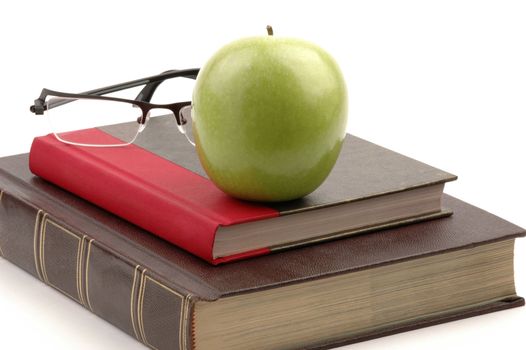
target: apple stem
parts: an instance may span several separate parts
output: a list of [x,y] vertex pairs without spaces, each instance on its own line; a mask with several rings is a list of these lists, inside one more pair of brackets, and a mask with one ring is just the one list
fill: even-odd
[[269,36],[273,36],[273,30],[272,26],[268,25],[267,24],[266,30],[267,28],[267,32]]

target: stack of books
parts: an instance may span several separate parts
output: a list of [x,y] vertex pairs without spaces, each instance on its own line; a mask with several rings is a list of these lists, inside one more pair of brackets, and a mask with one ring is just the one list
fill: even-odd
[[[443,193],[444,184],[457,178],[453,175],[348,134],[336,166],[322,186],[303,199],[279,203],[252,203],[229,198],[212,184],[201,167],[194,149],[178,134],[172,119],[157,117],[132,146],[117,148],[88,148],[63,144],[50,135],[35,139],[30,153],[0,159],[0,255],[153,349],[268,349],[329,348],[467,317],[523,305],[525,300],[516,295],[513,272],[513,240],[526,234],[525,230],[489,213]],[[106,126],[97,130],[117,136],[128,124]]]

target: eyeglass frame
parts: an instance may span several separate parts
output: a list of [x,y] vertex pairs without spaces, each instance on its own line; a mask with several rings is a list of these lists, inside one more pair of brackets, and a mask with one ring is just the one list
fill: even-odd
[[[88,99],[112,101],[129,103],[140,108],[142,112],[142,116],[137,119],[137,122],[142,125],[146,123],[149,112],[154,109],[164,109],[172,111],[179,127],[188,123],[182,112],[183,108],[187,106],[191,106],[191,101],[180,102],[168,104],[155,104],[150,102],[158,86],[163,82],[168,79],[179,77],[187,78],[196,80],[200,68],[191,68],[193,69],[175,70],[170,70],[157,75],[109,86],[80,93],[67,93],[43,88],[39,97],[34,100],[34,104],[30,107],[30,111],[36,115],[43,115],[45,111],[75,101],[65,99],[50,107],[45,100],[49,95],[57,97],[61,97],[75,99]],[[100,96],[106,94],[116,92],[139,86],[145,85],[134,100],[115,97],[105,96]]]

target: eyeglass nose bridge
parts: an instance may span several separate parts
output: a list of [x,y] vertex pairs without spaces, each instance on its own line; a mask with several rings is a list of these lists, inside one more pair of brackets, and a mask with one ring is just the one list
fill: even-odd
[[[174,105],[176,106],[155,106],[148,108],[142,108],[141,106],[142,114],[137,119],[137,123],[141,124],[145,126],[152,115],[152,111],[164,110],[169,112],[173,115],[176,120],[176,123],[180,126],[187,124],[188,118],[190,115],[188,112],[183,114],[183,110],[188,107],[192,108],[190,104],[186,104],[182,106]],[[139,107],[138,105],[134,107]]]
[[152,116],[152,111],[161,110],[169,111],[176,119],[177,127],[180,133],[184,135],[187,140],[191,145],[195,147],[195,143],[190,138],[186,130],[186,125],[191,117],[191,104],[186,103],[182,105],[178,104],[167,106],[153,106],[145,111],[143,110],[142,116],[137,119],[137,123],[141,124],[139,132],[142,132],[146,126],[149,120]]
[[180,122],[178,117],[178,113],[173,110],[173,109],[165,107],[155,107],[153,108],[149,108],[145,115],[144,113],[142,114],[146,116],[145,117],[145,122],[149,122],[148,121],[151,117],[160,116],[164,114],[159,113],[154,115],[154,113],[160,111],[164,111],[169,112],[164,115],[170,114],[172,114],[175,118],[178,125]]
[[177,124],[177,128],[181,134],[183,134],[191,145],[195,147],[195,142],[191,139],[186,131],[186,125],[191,118],[191,114],[192,106],[191,102],[183,102],[170,105],[157,105],[141,106],[138,104],[136,105],[142,109],[142,115],[136,121],[140,124],[139,128],[139,132],[141,132],[145,129],[149,119],[152,117],[152,111],[160,110],[169,111],[174,117]]

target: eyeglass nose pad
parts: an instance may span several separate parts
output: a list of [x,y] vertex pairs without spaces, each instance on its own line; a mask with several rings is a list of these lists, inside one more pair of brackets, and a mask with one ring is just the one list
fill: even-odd
[[140,133],[145,129],[147,125],[149,120],[150,120],[150,112],[148,112],[147,116],[146,114],[145,122],[143,124],[141,123],[140,122],[142,118],[142,116],[138,118],[139,128],[138,132]]
[[187,124],[188,119],[191,118],[191,113],[192,107],[191,105],[187,105],[179,110],[179,118],[181,122],[182,126],[183,125]]
[[179,119],[181,122],[181,124],[177,123],[178,130],[185,136],[187,140],[191,145],[195,147],[195,144],[188,135],[186,131],[186,126],[188,123],[188,119],[191,118],[191,110],[192,106],[188,105],[180,109],[179,114]]

